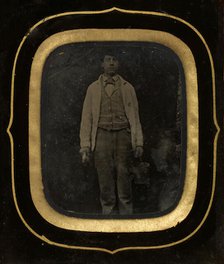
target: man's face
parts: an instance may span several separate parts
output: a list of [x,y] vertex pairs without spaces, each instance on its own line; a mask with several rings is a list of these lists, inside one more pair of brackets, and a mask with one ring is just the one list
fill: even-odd
[[116,57],[110,55],[106,55],[105,54],[104,59],[102,63],[102,66],[105,74],[112,76],[116,74],[118,69],[119,64],[117,59],[116,58]]

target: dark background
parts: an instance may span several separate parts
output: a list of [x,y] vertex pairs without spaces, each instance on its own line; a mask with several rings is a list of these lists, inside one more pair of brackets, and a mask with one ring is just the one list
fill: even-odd
[[[101,64],[104,55],[110,50],[116,51],[116,56],[119,61],[119,74],[131,83],[135,88],[139,104],[140,117],[144,136],[144,161],[150,162],[151,166],[147,176],[150,181],[150,185],[142,184],[133,184],[134,214],[149,213],[154,216],[166,212],[175,206],[181,194],[185,171],[185,140],[184,132],[181,140],[181,124],[176,124],[181,122],[179,113],[180,108],[185,116],[184,74],[181,63],[173,51],[164,46],[153,43],[122,42],[104,43],[106,42],[96,43],[80,43],[64,45],[51,53],[45,62],[41,91],[41,134],[42,156],[42,176],[44,180],[45,192],[48,200],[55,209],[63,213],[88,217],[101,212],[99,200],[99,190],[96,171],[92,160],[90,166],[84,167],[81,163],[79,135],[80,122],[83,103],[87,88],[93,81],[97,80],[102,72]],[[182,142],[182,174],[180,170],[180,159],[181,153],[176,151],[176,146]],[[180,96],[176,96],[182,87],[182,108],[180,104]],[[185,125],[185,118],[183,118],[183,132]],[[133,163],[138,162],[133,159]]]
[[204,264],[223,263],[224,249],[223,239],[224,235],[224,206],[223,199],[224,195],[223,162],[223,136],[221,132],[218,150],[217,183],[217,187],[212,210],[206,222],[197,235],[181,245],[166,249],[142,251],[129,251],[117,254],[113,256],[105,253],[62,249],[43,243],[29,232],[22,223],[17,214],[12,198],[11,183],[10,144],[6,130],[9,121],[10,83],[12,67],[16,51],[21,40],[30,27],[46,16],[68,11],[85,10],[98,10],[116,6],[127,9],[155,11],[169,13],[180,17],[191,23],[202,33],[211,49],[215,62],[217,89],[217,108],[219,124],[222,128],[223,110],[223,86],[222,75],[223,41],[223,5],[218,6],[218,1],[210,0],[182,0],[170,1],[164,0],[156,1],[152,0],[144,1],[139,0],[127,1],[71,1],[57,0],[53,1],[41,0],[22,1],[11,0],[0,2],[0,18],[1,22],[0,31],[1,35],[0,50],[0,66],[1,70],[0,79],[1,83],[0,92],[0,101],[1,109],[0,113],[1,145],[1,158],[0,163],[1,167],[0,192],[0,263],[8,263],[73,263],[162,263],[178,264],[183,263],[200,263]]

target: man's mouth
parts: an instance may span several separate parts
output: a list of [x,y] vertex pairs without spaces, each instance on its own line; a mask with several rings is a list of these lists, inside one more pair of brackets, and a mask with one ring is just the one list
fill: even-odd
[[109,70],[115,70],[115,67],[112,66],[107,69]]

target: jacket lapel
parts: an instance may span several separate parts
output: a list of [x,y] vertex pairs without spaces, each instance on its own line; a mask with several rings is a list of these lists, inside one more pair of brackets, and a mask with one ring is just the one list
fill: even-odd
[[122,96],[124,106],[127,117],[130,123],[130,111],[132,108],[130,106],[132,102],[131,101],[130,93],[126,91],[128,90],[126,89],[125,85],[127,82],[120,76],[121,83],[120,88]]
[[99,119],[100,110],[101,96],[101,75],[95,84],[96,86],[93,92],[94,92],[93,99],[94,100],[92,105],[93,107],[93,112],[95,113],[92,115],[96,117],[96,119],[92,121],[96,124],[97,124]]

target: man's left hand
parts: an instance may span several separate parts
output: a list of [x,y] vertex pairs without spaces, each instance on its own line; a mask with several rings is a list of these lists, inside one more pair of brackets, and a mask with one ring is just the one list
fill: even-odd
[[137,146],[134,153],[134,157],[137,158],[141,158],[143,154],[143,147],[141,146]]

